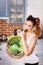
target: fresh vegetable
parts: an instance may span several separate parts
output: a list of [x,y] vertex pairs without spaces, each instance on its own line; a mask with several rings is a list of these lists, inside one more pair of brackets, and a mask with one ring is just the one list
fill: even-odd
[[11,47],[11,45],[16,44],[19,46],[18,42],[19,43],[20,42],[20,38],[18,37],[14,37],[12,38],[8,41],[9,46],[10,45]]
[[23,52],[23,47],[22,43],[21,38],[17,36],[12,36],[14,37],[9,37],[8,44],[8,48],[11,52],[11,54],[16,55],[14,56],[18,55],[18,54]]
[[12,54],[16,56],[17,55],[21,52],[16,49],[12,51]]

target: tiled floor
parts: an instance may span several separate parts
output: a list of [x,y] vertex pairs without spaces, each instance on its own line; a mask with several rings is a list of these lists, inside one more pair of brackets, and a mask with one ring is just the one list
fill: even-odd
[[[6,50],[6,44],[8,43],[4,43],[0,45],[1,50],[0,51],[0,59],[1,57],[0,61],[0,65],[20,65],[24,65],[24,61],[26,61],[21,59],[21,61],[13,58],[9,57],[9,55],[7,55]],[[39,58],[39,64],[42,65],[43,65],[43,39],[39,40],[38,39],[38,43],[37,54]],[[22,64],[21,63],[22,61]]]

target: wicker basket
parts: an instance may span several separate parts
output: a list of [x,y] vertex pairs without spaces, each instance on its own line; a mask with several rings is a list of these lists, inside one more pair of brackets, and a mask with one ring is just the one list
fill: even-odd
[[16,56],[12,54],[8,47],[10,46],[7,44],[6,49],[7,54],[11,57],[14,58],[18,59],[24,56],[24,52],[22,53],[17,54]]

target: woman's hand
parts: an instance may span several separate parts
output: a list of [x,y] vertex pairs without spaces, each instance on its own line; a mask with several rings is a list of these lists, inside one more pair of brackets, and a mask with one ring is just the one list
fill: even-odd
[[21,31],[20,33],[19,31],[17,35],[21,37],[21,38],[24,37],[24,31]]

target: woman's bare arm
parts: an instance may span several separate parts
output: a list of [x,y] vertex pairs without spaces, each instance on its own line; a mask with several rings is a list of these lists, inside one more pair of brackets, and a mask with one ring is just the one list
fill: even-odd
[[28,45],[27,46],[26,42],[22,36],[22,38],[23,48],[25,55],[30,55],[33,51],[36,44],[37,38],[37,36],[34,36],[31,40],[30,44]]

